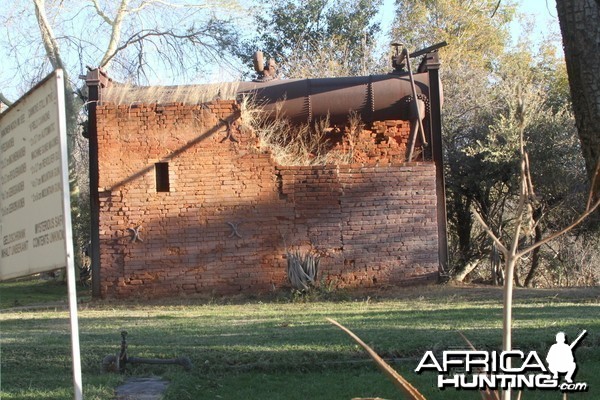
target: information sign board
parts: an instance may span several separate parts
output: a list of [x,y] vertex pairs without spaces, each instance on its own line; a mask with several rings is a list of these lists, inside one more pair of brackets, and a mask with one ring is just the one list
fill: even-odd
[[68,246],[71,228],[69,204],[68,167],[64,107],[64,84],[61,71],[55,71],[0,116],[0,280],[8,279],[56,269],[66,266],[67,252],[72,252],[72,245]]

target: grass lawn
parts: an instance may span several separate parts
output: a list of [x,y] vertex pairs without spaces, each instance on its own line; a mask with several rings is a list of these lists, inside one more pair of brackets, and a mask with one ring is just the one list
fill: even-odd
[[65,283],[49,280],[19,280],[0,284],[0,308],[1,310],[26,306],[34,304],[48,304],[52,303],[58,306],[61,303],[67,304],[67,288]]
[[[479,399],[478,392],[435,389],[437,374],[412,372],[425,352],[467,347],[456,331],[462,331],[478,349],[501,349],[501,292],[499,288],[433,286],[405,289],[355,298],[342,294],[334,301],[304,302],[284,296],[255,299],[201,299],[189,298],[132,302],[86,301],[79,306],[84,399],[112,399],[115,387],[129,376],[161,376],[171,382],[164,399],[350,399],[354,397],[380,397],[388,399],[402,399],[401,395],[348,336],[325,321],[325,317],[334,318],[355,332],[430,399]],[[71,399],[72,395],[68,310],[59,301],[66,296],[66,287],[47,282],[0,283],[0,319],[1,345],[0,395],[1,399]],[[544,358],[558,331],[565,331],[570,341],[584,328],[589,334],[576,349],[578,368],[576,381],[589,383],[589,392],[569,395],[569,399],[600,398],[600,288],[551,290],[516,290],[514,346],[526,352],[534,349]],[[105,355],[118,353],[121,330],[128,330],[129,357],[167,357],[188,356],[195,366],[190,373],[180,367],[155,365],[129,366],[126,376],[101,372],[101,361]],[[523,399],[562,399],[560,392],[538,391],[524,392]],[[34,300],[46,302],[50,307],[26,308],[32,291],[38,293]]]

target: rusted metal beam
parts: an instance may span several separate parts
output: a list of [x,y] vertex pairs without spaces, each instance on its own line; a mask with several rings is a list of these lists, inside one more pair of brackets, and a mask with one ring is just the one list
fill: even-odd
[[101,277],[99,223],[100,216],[99,186],[99,171],[98,148],[97,123],[96,108],[99,101],[101,102],[102,88],[108,84],[109,78],[99,69],[90,69],[85,78],[88,89],[88,100],[87,104],[88,114],[87,129],[89,152],[89,174],[90,196],[90,250],[92,285],[92,296],[97,298],[101,296]]
[[98,191],[99,177],[98,144],[96,107],[100,94],[100,87],[101,83],[99,70],[93,70],[88,72],[86,78],[86,82],[88,89],[88,124],[87,129],[89,152],[89,174],[90,196],[90,248],[92,297],[98,298],[101,294],[100,261],[99,226],[100,213],[99,206],[99,195]]
[[438,251],[440,274],[445,276],[448,271],[448,254],[447,221],[445,183],[443,154],[441,110],[442,100],[442,94],[439,74],[440,60],[437,52],[427,53],[426,64],[429,77],[429,86],[430,112],[429,116],[430,122],[431,144],[432,157],[436,167],[436,184],[437,206],[438,240]]
[[441,42],[433,45],[414,52],[409,54],[409,57],[412,58],[418,57],[429,53],[432,53],[448,45],[447,41],[443,41]]

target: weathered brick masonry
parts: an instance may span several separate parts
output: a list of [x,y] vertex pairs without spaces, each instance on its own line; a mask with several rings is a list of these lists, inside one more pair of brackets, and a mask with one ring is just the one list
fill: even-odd
[[[259,150],[254,133],[236,126],[237,104],[230,100],[193,106],[184,104],[120,106],[105,103],[97,106],[97,128],[99,149],[101,296],[164,295],[201,292],[208,293],[256,292],[287,286],[285,250],[316,250],[322,255],[320,277],[342,287],[370,287],[436,279],[438,271],[438,246],[436,212],[435,165],[431,162],[404,163],[408,122],[386,121],[375,123],[361,134],[355,149],[357,164],[337,166],[287,167],[276,165],[269,153]],[[134,241],[134,231],[140,232]]]

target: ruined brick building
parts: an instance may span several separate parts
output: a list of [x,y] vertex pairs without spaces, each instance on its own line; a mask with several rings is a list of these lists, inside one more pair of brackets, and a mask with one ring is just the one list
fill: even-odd
[[[446,261],[445,215],[439,127],[439,87],[418,84],[427,105],[423,121],[430,145],[407,160],[413,123],[399,115],[395,118],[377,115],[377,95],[372,77],[364,84],[372,114],[356,137],[348,163],[335,165],[285,166],[275,162],[269,150],[260,147],[255,133],[240,122],[240,104],[234,100],[193,101],[173,97],[170,102],[151,98],[121,101],[108,89],[119,86],[98,70],[88,73],[87,82],[90,94],[89,123],[93,227],[92,240],[95,247],[93,281],[94,295],[114,297],[169,295],[188,293],[243,293],[267,291],[288,286],[286,274],[286,251],[316,251],[321,257],[319,280],[338,287],[377,287],[436,280]],[[423,76],[438,78],[436,63],[429,60]],[[310,112],[317,113],[315,81],[308,99]],[[405,95],[394,103],[406,102]],[[343,139],[337,149],[344,148]]]

